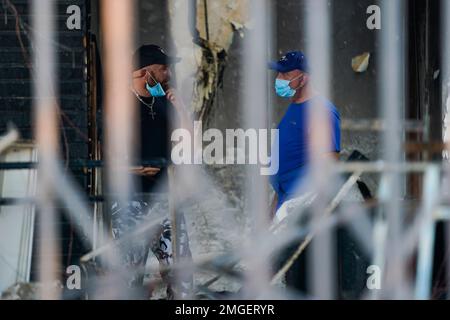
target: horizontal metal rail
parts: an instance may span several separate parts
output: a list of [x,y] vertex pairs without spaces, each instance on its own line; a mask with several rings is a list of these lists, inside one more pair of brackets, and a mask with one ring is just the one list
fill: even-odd
[[[75,161],[69,161],[68,167],[72,169],[86,169],[101,168],[105,165],[103,160],[77,160]],[[16,170],[37,169],[39,162],[0,162],[0,170]],[[146,160],[135,164],[134,166],[153,167],[160,168],[164,168],[168,166],[168,161],[163,158],[155,158],[150,160]]]

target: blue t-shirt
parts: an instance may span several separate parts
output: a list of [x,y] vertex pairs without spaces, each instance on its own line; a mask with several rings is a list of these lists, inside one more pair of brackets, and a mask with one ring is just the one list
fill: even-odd
[[303,177],[307,170],[309,158],[309,120],[308,122],[309,113],[308,109],[317,103],[321,103],[329,111],[330,119],[331,136],[330,138],[331,144],[329,152],[340,152],[340,118],[339,113],[333,103],[321,96],[317,96],[312,99],[299,104],[291,103],[288,108],[278,127],[279,133],[279,169],[277,174],[271,177],[271,183],[281,199],[285,194],[291,194],[294,184],[298,184],[299,180]]

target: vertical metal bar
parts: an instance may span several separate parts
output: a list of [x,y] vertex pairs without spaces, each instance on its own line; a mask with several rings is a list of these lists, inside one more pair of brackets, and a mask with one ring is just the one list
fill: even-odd
[[[443,58],[442,63],[443,73],[442,71],[443,87],[443,114],[445,115],[444,120],[443,137],[446,148],[444,152],[444,158],[445,178],[444,190],[449,190],[448,186],[450,186],[450,110],[450,63],[447,58]],[[450,41],[449,37],[450,33],[450,0],[442,0],[441,21],[441,39],[443,54],[440,56],[445,57],[450,57]],[[450,222],[445,222],[446,238],[446,244],[445,249],[446,255],[450,254]],[[450,274],[450,263],[447,259],[446,265],[447,299],[450,299]],[[450,192],[448,191],[444,196],[448,199],[450,196]]]
[[108,0],[101,0],[101,16],[103,36],[103,45],[105,73],[105,98],[106,164],[107,174],[109,185],[109,191],[119,196],[119,201],[128,201],[132,189],[132,185],[129,171],[130,161],[134,158],[133,127],[136,112],[130,89],[132,69],[132,61],[131,56],[134,45],[133,34],[134,1]]
[[425,184],[422,199],[423,203],[421,212],[418,213],[423,216],[423,220],[419,240],[417,266],[416,276],[415,299],[430,299],[431,295],[433,266],[433,259],[435,235],[435,222],[433,218],[433,214],[439,193],[439,184],[440,176],[439,168],[435,165],[431,165],[427,170],[425,174]]
[[[266,92],[268,75],[267,64],[270,50],[267,36],[270,32],[269,17],[269,0],[251,0],[248,7],[250,19],[254,23],[252,29],[248,33],[244,46],[244,87],[246,88],[242,107],[244,115],[244,126],[251,130],[267,128],[268,122],[268,96]],[[267,177],[260,174],[260,165],[248,164],[246,168],[246,196],[250,217],[252,222],[251,241],[250,248],[251,252],[248,256],[249,272],[247,272],[245,291],[247,298],[261,297],[269,287],[270,276],[269,271],[269,250],[258,245],[267,236],[269,220],[268,208],[269,204],[269,193]]]
[[[309,0],[307,4],[305,16],[306,26],[306,31],[308,38],[306,53],[309,60],[311,73],[311,80],[315,89],[324,97],[328,97],[330,92],[329,80],[330,76],[330,58],[332,50],[330,32],[331,10],[330,3],[326,0]],[[309,115],[309,122],[311,126],[311,138],[309,142],[310,148],[311,178],[310,185],[320,194],[317,200],[313,205],[314,216],[313,223],[318,221],[325,211],[326,205],[326,189],[330,184],[329,180],[331,172],[329,170],[332,166],[329,159],[323,157],[323,151],[329,149],[330,141],[331,126],[320,119],[327,119],[327,111],[324,105],[313,100]],[[332,234],[330,230],[323,230],[311,243],[311,254],[308,260],[308,269],[310,291],[315,298],[324,299],[332,299],[335,295],[335,284],[334,269],[335,262],[332,244]]]
[[[171,52],[176,53],[182,57],[182,62],[181,62],[173,66],[176,72],[177,90],[180,95],[181,95],[182,101],[187,103],[187,107],[191,109],[191,104],[193,100],[193,93],[195,90],[195,84],[196,80],[195,76],[198,67],[196,59],[196,49],[193,45],[193,40],[191,29],[194,22],[188,13],[195,9],[188,7],[192,5],[191,1],[177,0],[168,0],[168,7],[170,14],[168,30],[172,37],[173,41],[173,47],[169,48]],[[194,155],[197,157],[193,164],[199,164],[201,159],[201,155]],[[171,119],[171,124],[176,123],[175,119]],[[170,84],[175,87],[174,83]],[[200,136],[203,132],[199,132]]]
[[[171,0],[167,2],[170,15],[168,30],[172,37],[173,41],[173,46],[168,50],[182,57],[182,62],[173,66],[176,72],[176,83],[172,80],[170,84],[172,88],[177,88],[177,92],[181,101],[186,102],[186,115],[177,114],[182,118],[186,117],[186,119],[180,121],[172,116],[176,113],[171,113],[170,124],[171,130],[177,129],[177,123],[180,123],[180,127],[187,130],[192,134],[191,138],[194,139],[194,147],[193,162],[196,166],[202,164],[202,130],[192,130],[189,112],[192,108],[193,96],[195,89],[196,81],[195,76],[197,72],[197,64],[195,58],[195,50],[199,50],[193,44],[192,30],[194,21],[193,22],[189,12],[195,9],[189,6],[193,5],[192,1],[178,0]],[[184,285],[181,280],[193,270],[193,266],[187,266],[183,268],[178,268],[175,266],[189,262],[182,255],[182,236],[181,223],[184,219],[181,206],[183,201],[179,199],[192,199],[191,189],[185,187],[191,185],[194,180],[200,188],[205,182],[204,177],[201,176],[201,172],[189,166],[181,165],[176,166],[172,165],[168,169],[169,191],[169,207],[172,229],[171,233],[173,258],[175,270],[174,274],[176,285],[180,287]],[[190,299],[191,297],[185,296],[180,292],[176,292],[176,299]],[[200,151],[196,152],[198,146]]]
[[59,293],[55,283],[61,273],[59,257],[60,249],[58,242],[57,219],[53,202],[55,193],[54,186],[50,180],[57,157],[58,141],[57,109],[55,89],[55,61],[56,57],[52,41],[55,36],[54,18],[56,1],[48,0],[33,0],[32,5],[33,27],[33,37],[35,42],[34,61],[35,70],[33,86],[35,99],[34,106],[35,135],[38,146],[39,158],[38,174],[40,179],[40,185],[38,192],[39,236],[40,240],[39,247],[39,277],[41,285],[41,299],[59,299]]
[[[403,132],[399,130],[401,118],[404,113],[404,60],[405,37],[403,31],[403,22],[404,2],[400,0],[385,0],[381,2],[382,23],[381,32],[381,82],[379,94],[380,109],[384,120],[387,125],[383,137],[383,151],[386,162],[391,163],[398,163],[402,160],[401,153]],[[405,266],[401,247],[402,225],[402,215],[400,201],[402,185],[399,172],[384,173],[389,182],[389,198],[385,207],[388,224],[387,254],[386,277],[384,282],[387,296],[396,299],[404,297],[405,273]]]
[[[387,228],[387,224],[383,216],[382,208],[378,208],[376,213],[376,217],[374,223],[372,237],[373,235],[374,251],[372,257],[372,264],[378,267],[380,271],[384,270],[386,261],[386,256],[385,254],[386,250]],[[375,300],[380,298],[380,290],[376,289],[374,290],[372,289],[370,293],[369,298]],[[383,284],[380,279],[381,286]],[[379,275],[382,276],[382,274]]]
[[[135,5],[135,1],[111,0],[101,0],[101,25],[103,36],[104,70],[105,116],[106,150],[105,154],[106,164],[106,174],[108,185],[107,191],[115,195],[114,200],[122,204],[130,200],[133,190],[132,181],[129,171],[131,161],[135,160],[134,153],[135,140],[133,139],[136,110],[130,88],[133,68],[132,55],[134,44],[134,26],[133,21]],[[121,283],[116,273],[107,276],[106,284],[109,288],[99,291],[101,298],[129,298],[128,291]],[[124,270],[122,265],[113,264],[114,270],[120,270],[124,277],[129,277],[131,270]],[[110,256],[108,260],[114,262],[114,257]],[[110,208],[105,209],[110,213]],[[127,251],[126,247],[121,249]]]
[[175,176],[174,178],[175,173],[174,166],[172,165],[168,167],[168,174],[169,196],[168,194],[169,200],[169,209],[171,221],[172,229],[171,235],[172,243],[172,249],[173,261],[177,262],[178,256],[178,232],[177,228],[178,224],[177,213],[177,207],[176,200],[177,198],[176,194],[177,190],[175,182]]

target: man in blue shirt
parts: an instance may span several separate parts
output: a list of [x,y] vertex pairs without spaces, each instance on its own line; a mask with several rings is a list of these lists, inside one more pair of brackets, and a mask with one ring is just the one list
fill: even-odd
[[331,146],[323,153],[338,159],[340,151],[340,117],[335,105],[314,91],[310,79],[308,63],[304,54],[299,51],[286,53],[279,61],[269,63],[269,68],[278,72],[275,82],[275,88],[277,95],[290,100],[290,104],[278,127],[279,131],[279,155],[278,174],[271,176],[271,185],[277,193],[272,206],[272,217],[284,202],[298,196],[299,187],[309,168],[310,154],[310,136],[311,124],[310,109],[319,105],[323,107],[329,117],[329,130],[324,131],[330,133],[329,139]]

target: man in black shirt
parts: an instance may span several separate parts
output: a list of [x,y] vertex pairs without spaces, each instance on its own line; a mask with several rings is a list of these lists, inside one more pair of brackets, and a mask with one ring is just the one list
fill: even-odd
[[[146,45],[140,47],[133,56],[135,67],[132,77],[132,85],[130,89],[136,100],[138,125],[136,129],[139,142],[137,149],[138,159],[143,162],[157,158],[170,159],[170,134],[172,126],[171,120],[176,120],[183,125],[189,123],[189,115],[184,105],[170,86],[171,74],[170,66],[181,59],[167,56],[161,48],[155,45]],[[127,280],[129,286],[134,287],[142,286],[145,265],[150,248],[159,261],[161,268],[165,269],[173,264],[171,233],[171,221],[166,218],[161,225],[160,230],[156,235],[152,235],[151,239],[143,238],[135,240],[124,249],[124,263],[132,273],[132,278]],[[117,202],[113,203],[112,210],[113,237],[118,240],[125,234],[133,231],[144,222],[155,218],[160,215],[168,216],[168,204],[167,199],[159,200],[151,199],[146,196],[136,196],[127,204],[121,205]],[[167,181],[167,170],[141,166],[132,168],[132,173],[138,188],[144,195],[153,192],[168,192]],[[167,286],[168,299],[189,297],[193,284],[192,273],[186,272],[175,279],[174,273],[161,270],[161,275]],[[177,253],[183,262],[192,260],[188,240],[186,226],[183,215],[179,215],[177,243],[178,248]]]

